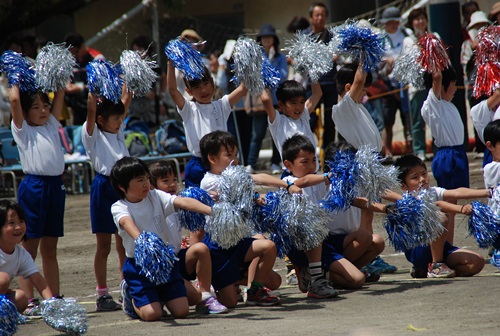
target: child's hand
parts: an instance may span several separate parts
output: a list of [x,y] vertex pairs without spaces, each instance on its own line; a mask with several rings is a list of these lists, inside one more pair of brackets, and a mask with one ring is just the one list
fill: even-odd
[[208,191],[208,193],[213,200],[215,202],[219,201],[219,196],[217,192],[213,191]]
[[260,206],[264,206],[266,202],[265,201],[265,195],[257,193],[256,192],[254,199],[255,203]]
[[466,204],[462,206],[460,213],[466,215],[471,215],[472,213],[472,205],[470,204]]

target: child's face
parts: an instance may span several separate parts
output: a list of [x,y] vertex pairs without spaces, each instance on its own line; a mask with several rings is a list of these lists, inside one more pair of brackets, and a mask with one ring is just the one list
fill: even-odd
[[295,97],[293,98],[288,100],[284,102],[279,101],[278,103],[279,107],[283,114],[294,120],[298,120],[301,116],[304,111],[304,110],[306,99],[305,97]]
[[228,149],[223,146],[222,147],[218,154],[213,156],[209,154],[210,167],[210,171],[215,174],[220,174],[230,165],[236,166],[238,163],[238,147],[233,147]]
[[9,243],[7,244],[13,245],[17,244],[21,242],[26,232],[26,225],[25,221],[19,218],[18,214],[14,210],[10,209],[7,214],[7,221],[5,225],[1,229],[0,241],[0,245],[4,245],[4,243]]
[[456,86],[456,82],[453,81],[449,83],[448,89],[445,90],[443,86],[442,93],[442,98],[447,101],[451,101],[452,100],[457,89]]
[[493,161],[498,162],[500,162],[500,141],[496,142],[495,145],[492,145],[490,141],[486,141],[486,146],[491,153],[493,158]]
[[150,189],[150,183],[149,176],[145,174],[134,178],[130,182],[127,190],[120,185],[120,189],[125,193],[126,200],[132,203],[137,203],[141,201],[146,198]]
[[285,159],[284,165],[295,177],[300,178],[305,176],[309,174],[314,174],[316,170],[317,162],[315,153],[302,150],[301,149],[296,158],[291,162]]
[[123,115],[114,114],[112,115],[111,115],[106,119],[101,116],[98,117],[98,122],[101,126],[101,129],[106,132],[114,134],[117,134],[123,122]]
[[171,174],[165,177],[159,178],[156,180],[157,188],[158,189],[173,195],[178,193],[178,181],[177,176],[173,175],[175,174]]
[[426,168],[418,166],[411,169],[410,170],[405,178],[404,182],[402,184],[402,189],[411,192],[418,191],[422,189],[428,189],[429,187],[430,178]]
[[198,103],[203,104],[207,104],[211,103],[213,94],[214,92],[214,85],[212,81],[204,81],[199,84],[191,87],[190,88],[186,87],[186,90]]
[[41,126],[45,124],[49,119],[51,113],[49,104],[43,101],[39,95],[37,95],[34,100],[30,108],[28,113],[25,117],[28,124],[32,126]]

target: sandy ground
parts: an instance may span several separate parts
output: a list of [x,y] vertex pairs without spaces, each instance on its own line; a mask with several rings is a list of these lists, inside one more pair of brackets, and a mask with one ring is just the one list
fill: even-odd
[[[95,281],[93,273],[93,257],[95,249],[95,238],[90,231],[88,195],[67,195],[65,220],[65,237],[60,240],[59,251],[62,293],[67,297],[76,297],[87,310],[89,319],[89,335],[190,335],[200,334],[219,335],[262,335],[266,334],[281,335],[404,335],[408,334],[429,335],[498,335],[500,331],[497,307],[500,294],[498,287],[500,271],[488,263],[480,274],[471,278],[439,279],[412,279],[409,274],[410,265],[401,253],[397,253],[388,245],[382,255],[385,260],[399,268],[395,274],[383,275],[378,283],[370,284],[357,291],[341,290],[339,298],[327,300],[308,299],[294,286],[287,286],[284,280],[281,289],[283,303],[275,308],[247,307],[242,304],[227,314],[219,316],[200,316],[193,311],[187,319],[177,320],[168,317],[158,322],[148,323],[129,319],[122,311],[95,313]],[[475,239],[467,235],[467,220],[462,216],[456,217],[455,245],[469,248],[487,257],[487,251],[478,249]],[[60,335],[39,319],[32,320],[19,328],[18,335]],[[116,254],[113,250],[110,257],[108,277],[113,296],[118,297],[119,274]],[[479,160],[473,160],[471,155],[471,167],[472,187],[482,187],[481,166]],[[381,223],[382,217],[377,215],[374,225],[375,231],[387,237]],[[275,268],[285,280],[285,268],[282,260],[277,259]]]

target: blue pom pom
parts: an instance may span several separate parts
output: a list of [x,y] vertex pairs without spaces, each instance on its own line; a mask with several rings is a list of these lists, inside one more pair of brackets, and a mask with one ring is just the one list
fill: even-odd
[[363,69],[366,73],[376,69],[385,53],[384,34],[376,32],[370,28],[361,25],[356,21],[348,20],[342,25],[330,28],[332,39],[330,43],[331,50],[336,54],[346,54],[351,57],[353,61],[360,62],[363,64]]
[[329,192],[319,204],[327,211],[334,212],[344,211],[348,209],[356,196],[357,165],[355,161],[356,155],[354,152],[347,150],[336,151],[334,159],[326,162],[330,168],[330,176],[331,187]]
[[474,236],[480,248],[488,248],[494,245],[495,241],[500,235],[500,219],[491,209],[491,208],[475,200],[472,204],[472,213],[468,222],[468,230],[470,235]]
[[24,324],[25,320],[23,316],[19,314],[16,307],[14,303],[8,299],[5,295],[0,294],[0,335],[14,335],[17,331],[17,324]]
[[174,67],[180,70],[185,78],[190,81],[202,78],[204,73],[204,66],[200,52],[192,47],[191,44],[181,39],[173,39],[165,46],[165,53],[168,59],[173,62]]
[[38,88],[35,79],[35,71],[31,63],[19,53],[7,49],[0,58],[0,72],[5,73],[9,84],[9,86],[15,85],[19,86],[20,91],[32,93],[36,92]]
[[165,243],[156,233],[150,232],[142,232],[135,241],[135,249],[134,256],[136,264],[141,267],[141,274],[147,277],[149,281],[157,285],[158,285],[168,282],[170,275],[175,263],[178,259],[175,254],[172,248]]
[[288,225],[281,211],[281,197],[285,191],[279,190],[275,192],[273,191],[266,193],[266,200],[264,205],[262,208],[263,226],[270,235],[269,237],[275,244],[277,249],[277,253],[280,258],[283,258],[290,249],[292,245],[287,233],[288,229]]
[[276,90],[280,83],[281,77],[279,70],[278,70],[272,66],[268,58],[265,53],[266,52],[262,52],[263,56],[262,71],[261,70],[262,76],[262,78],[264,82],[264,86],[272,91]]
[[[206,221],[206,215],[195,212],[182,209],[178,209],[178,215],[179,221],[182,227],[192,232],[204,229]],[[201,188],[195,187],[190,187],[181,191],[179,195],[183,197],[187,197],[195,199],[208,206],[213,207],[213,201],[209,194]]]
[[97,95],[101,95],[113,102],[118,103],[121,99],[123,80],[120,76],[121,70],[107,60],[94,60],[86,66],[88,85],[91,92]]
[[41,311],[43,319],[49,326],[58,331],[63,332],[68,335],[82,335],[86,333],[88,329],[88,322],[86,309],[82,306],[73,298],[63,299],[52,298],[43,301],[41,304]]

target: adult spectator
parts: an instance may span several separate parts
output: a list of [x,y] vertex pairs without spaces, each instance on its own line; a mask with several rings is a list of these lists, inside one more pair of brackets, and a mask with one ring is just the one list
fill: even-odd
[[83,37],[79,33],[73,32],[66,35],[65,40],[66,45],[74,56],[76,60],[76,65],[74,72],[73,81],[66,87],[65,102],[72,109],[73,115],[73,125],[83,125],[86,119],[87,109],[87,100],[88,92],[86,67],[91,61],[105,58],[98,50],[91,48],[86,45]]
[[[332,70],[320,77],[319,81],[323,94],[321,99],[316,108],[320,107],[322,103],[324,106],[323,116],[324,128],[322,143],[323,148],[335,140],[335,125],[331,117],[333,105],[337,104],[338,99],[338,95],[336,87],[336,64],[334,60],[332,60],[333,64]],[[311,26],[303,31],[305,33],[312,33],[318,36],[318,42],[327,44],[331,41],[331,36],[326,26],[326,23],[329,13],[327,6],[321,2],[315,2],[310,6],[309,13],[309,17],[311,24]],[[318,122],[316,114],[312,113],[311,116],[311,129],[315,129]],[[308,97],[311,93],[311,87],[309,82],[307,87]]]
[[468,32],[467,26],[469,25],[471,19],[471,15],[475,12],[480,10],[479,4],[475,1],[466,1],[461,7],[461,11],[463,19],[462,28],[462,40],[465,41],[470,38]]

